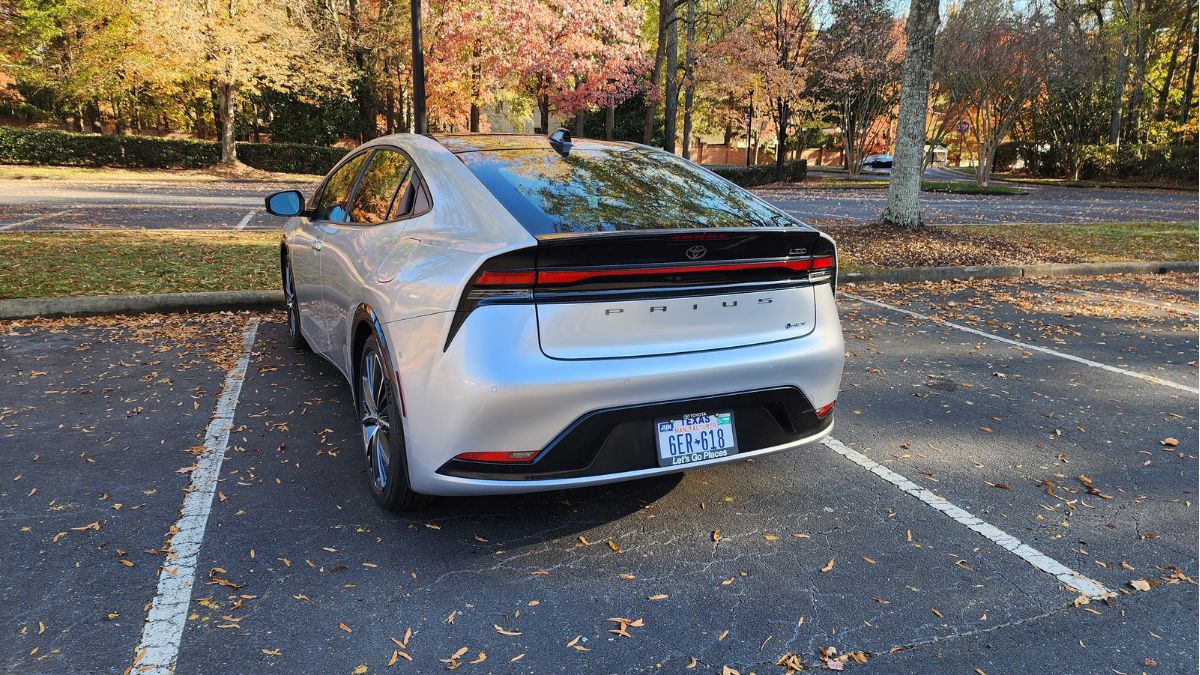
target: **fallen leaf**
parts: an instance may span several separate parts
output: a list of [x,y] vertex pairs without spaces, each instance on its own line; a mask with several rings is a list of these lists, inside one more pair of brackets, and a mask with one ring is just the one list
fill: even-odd
[[835,558],[829,561],[825,566],[820,569],[820,572],[826,573],[833,569],[835,561]]
[[281,648],[268,649],[264,649],[259,650],[264,654],[270,656],[281,656]]
[[620,546],[617,545],[613,540],[609,539],[607,542],[608,546],[616,553],[621,553],[623,552]]
[[343,623],[339,622],[338,627],[343,631],[347,633],[351,633],[352,631],[350,627]]
[[494,628],[496,632],[502,635],[509,636],[519,636],[523,634],[521,632],[517,631],[508,630],[496,624],[493,624]]
[[1173,437],[1169,437],[1162,440],[1161,443],[1164,446],[1173,447],[1177,447],[1179,443],[1178,439]]
[[1136,590],[1141,591],[1148,591],[1152,589],[1153,585],[1152,580],[1144,578],[1139,579],[1130,580],[1129,585]]
[[658,594],[651,595],[646,598],[649,600],[654,601],[667,599],[670,596],[667,594],[660,593]]

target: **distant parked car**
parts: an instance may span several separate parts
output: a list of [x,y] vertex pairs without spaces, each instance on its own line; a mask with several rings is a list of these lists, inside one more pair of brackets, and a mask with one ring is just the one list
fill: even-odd
[[882,154],[884,155],[870,155],[864,158],[862,165],[877,169],[884,168],[891,168],[893,164],[893,155]]
[[791,450],[830,434],[845,350],[834,298],[837,264],[834,240],[731,183],[675,155],[632,144],[577,140],[560,131],[553,138],[515,135],[395,135],[373,140],[348,154],[307,201],[295,190],[269,196],[267,211],[287,218],[280,255],[291,340],[329,359],[352,384],[368,482],[378,503],[389,510],[417,506],[428,495],[479,495],[553,490],[639,478]]

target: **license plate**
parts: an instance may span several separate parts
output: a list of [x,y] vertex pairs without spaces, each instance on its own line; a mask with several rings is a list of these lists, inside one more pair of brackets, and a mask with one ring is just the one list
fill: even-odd
[[688,414],[676,419],[665,419],[656,421],[658,457],[660,466],[678,466],[725,457],[737,451],[732,412]]

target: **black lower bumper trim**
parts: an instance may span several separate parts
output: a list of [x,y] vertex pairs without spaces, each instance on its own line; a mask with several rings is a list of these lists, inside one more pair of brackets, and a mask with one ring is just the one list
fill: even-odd
[[658,467],[654,420],[701,412],[733,411],[738,452],[744,453],[787,444],[818,433],[832,424],[833,415],[818,419],[812,405],[797,387],[782,387],[721,395],[597,410],[581,416],[541,451],[533,463],[519,464],[450,460],[438,470],[438,474],[466,478],[496,480],[531,481],[607,475]]

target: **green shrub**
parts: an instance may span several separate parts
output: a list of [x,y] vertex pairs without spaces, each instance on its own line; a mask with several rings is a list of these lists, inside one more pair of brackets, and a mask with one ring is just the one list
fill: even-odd
[[[171,169],[185,168],[190,169],[213,166],[220,161],[220,144],[212,141],[164,138],[141,136],[84,134],[54,130],[0,127],[0,163]],[[239,159],[247,165],[267,171],[316,174],[323,175],[346,153],[345,149],[295,144],[262,144],[238,143],[237,150]]]
[[[1077,151],[1082,157],[1081,178],[1086,180],[1107,179],[1128,179],[1178,181],[1196,181],[1198,177],[1198,148],[1194,145],[1124,144],[1120,146],[1104,145],[1083,146]],[[1059,164],[1070,164],[1063,157]]]
[[237,148],[238,159],[246,165],[266,171],[325,175],[348,151],[342,148],[283,143],[262,144],[238,143]]
[[[776,182],[776,168],[775,163],[746,166],[717,165],[706,167],[714,173],[742,187],[750,187],[768,184]],[[784,182],[803,180],[807,172],[807,160],[802,159],[786,161],[784,165]]]
[[210,166],[220,161],[220,147],[217,143],[206,141],[182,139],[167,139],[139,136],[119,136],[124,153],[124,161],[121,166],[133,168],[183,168],[192,169]]

